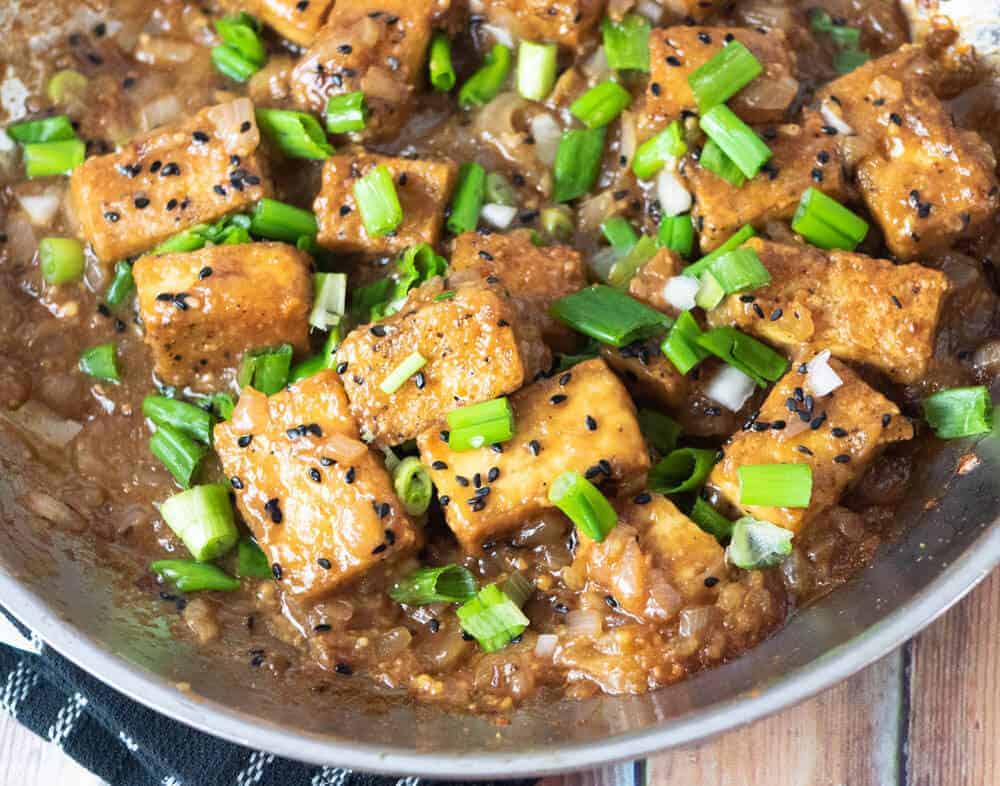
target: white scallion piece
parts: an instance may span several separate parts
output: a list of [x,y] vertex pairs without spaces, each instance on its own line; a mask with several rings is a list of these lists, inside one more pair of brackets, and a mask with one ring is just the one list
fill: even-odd
[[705,395],[734,412],[738,412],[755,391],[755,381],[738,369],[725,364],[714,376],[705,391]]
[[514,220],[517,214],[517,208],[513,206],[509,206],[493,203],[483,205],[480,215],[483,220],[497,229],[504,230],[510,227]]
[[815,396],[821,397],[828,395],[843,384],[842,380],[828,363],[832,353],[828,350],[823,350],[807,363],[807,372],[806,383]]
[[695,299],[701,285],[698,278],[681,275],[670,278],[664,286],[663,293],[664,298],[672,307],[682,311],[690,310],[696,306]]

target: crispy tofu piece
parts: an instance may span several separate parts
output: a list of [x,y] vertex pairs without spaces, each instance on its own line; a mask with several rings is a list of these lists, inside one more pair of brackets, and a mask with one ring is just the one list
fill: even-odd
[[753,238],[744,245],[754,250],[773,278],[770,285],[753,291],[752,297],[731,295],[707,315],[710,326],[733,325],[796,354],[801,346],[817,351],[827,349],[835,356],[876,367],[898,382],[913,383],[925,375],[933,353],[935,333],[948,283],[946,274],[915,263],[900,265],[854,253],[842,252],[823,253],[808,246],[788,245]]
[[[380,447],[400,444],[441,421],[449,410],[499,397],[518,389],[551,362],[551,355],[544,347],[534,326],[519,320],[514,303],[497,288],[475,285],[457,287],[453,298],[438,301],[409,298],[399,312],[376,324],[360,326],[349,334],[336,355],[352,409],[363,430]],[[382,382],[415,351],[428,361],[418,374],[389,395],[379,388]]]
[[605,4],[599,0],[493,0],[484,4],[483,12],[490,22],[511,31],[516,37],[527,40],[556,43],[569,49],[576,49],[598,25]]
[[402,128],[416,105],[416,92],[421,84],[426,52],[432,32],[432,22],[442,3],[438,0],[342,0],[335,4],[326,24],[320,31],[293,71],[291,79],[294,99],[301,107],[321,113],[332,96],[359,91],[364,92],[370,113],[364,130],[353,135],[358,138],[375,139],[392,137]]
[[756,176],[738,188],[693,161],[686,162],[684,173],[694,196],[693,217],[698,231],[703,254],[717,247],[746,223],[760,229],[769,221],[791,219],[804,192],[810,187],[815,187],[838,201],[846,200],[848,191],[843,172],[842,157],[836,139],[823,131],[824,122],[818,113],[807,112],[801,125],[782,125],[775,129],[775,138],[767,142],[775,155]]
[[210,386],[224,370],[235,366],[245,350],[289,343],[298,351],[308,352],[308,319],[312,298],[311,263],[309,257],[292,246],[280,243],[258,242],[249,244],[212,246],[193,252],[141,257],[132,267],[147,344],[154,354],[156,374],[168,384]]
[[565,349],[572,348],[576,336],[571,330],[548,314],[548,309],[555,300],[579,290],[588,284],[580,253],[572,247],[560,245],[536,246],[531,239],[531,230],[521,229],[506,234],[470,232],[464,233],[456,239],[450,263],[453,275],[472,268],[484,278],[494,278],[510,292],[523,318],[536,321],[543,337],[548,343]]
[[[73,206],[84,234],[99,258],[105,261],[119,260],[148,250],[175,234],[199,223],[210,223],[246,208],[271,194],[272,188],[258,149],[260,139],[250,99],[240,98],[233,102],[204,109],[184,124],[159,130],[125,145],[119,152],[90,158],[72,172],[70,183]],[[232,127],[232,117],[247,118]],[[246,131],[241,131],[242,122],[250,123]]]
[[655,255],[640,267],[629,283],[629,295],[656,309],[672,315],[679,313],[665,298],[665,286],[670,279],[680,274],[684,266],[684,262],[678,254],[667,248],[662,248]]
[[418,532],[395,495],[392,482],[381,458],[359,440],[359,434],[341,383],[333,371],[321,371],[268,398],[253,390],[244,390],[233,418],[215,426],[214,445],[227,476],[231,479],[240,512],[275,569],[275,574],[285,589],[308,600],[321,597],[380,563],[410,551],[419,543]]
[[[651,493],[651,501],[644,504],[629,501],[622,506],[618,524],[601,543],[595,542],[585,535],[580,534],[572,570],[581,571],[605,593],[609,594],[620,608],[637,617],[663,621],[669,620],[684,606],[713,602],[719,591],[705,586],[705,579],[712,577],[719,581],[727,576],[723,549],[715,538],[702,530],[686,516],[667,497]],[[672,594],[664,584],[676,591]]]
[[[339,253],[396,254],[411,246],[426,243],[437,245],[446,209],[457,177],[458,166],[450,160],[415,160],[372,154],[360,150],[356,153],[332,156],[324,163],[321,189],[314,202],[314,210],[319,224],[318,243],[329,250]],[[403,213],[403,222],[393,234],[369,238],[354,197],[354,183],[377,165],[385,165],[392,174]]]
[[308,46],[312,42],[334,4],[334,0],[311,0],[305,3],[298,0],[226,0],[223,4],[233,11],[245,11],[257,17],[283,37],[302,46]]
[[[631,399],[622,384],[602,360],[596,359],[578,364],[565,373],[535,383],[513,395],[510,400],[515,413],[516,433],[497,453],[489,447],[461,452],[453,452],[436,428],[426,430],[417,438],[422,460],[429,468],[444,508],[447,522],[467,552],[476,552],[485,540],[517,529],[529,517],[553,508],[547,497],[549,485],[561,472],[573,470],[589,475],[595,483],[625,487],[644,476],[650,462]],[[477,483],[490,490],[486,497],[474,496]],[[588,415],[596,422],[596,428],[588,428]]]
[[[753,517],[771,522],[797,533],[821,512],[836,504],[844,491],[862,477],[867,468],[889,443],[912,438],[913,428],[894,403],[866,384],[846,365],[832,358],[830,364],[844,384],[825,397],[812,397],[804,374],[795,367],[776,384],[761,407],[756,423],[769,425],[763,430],[738,431],[724,449],[724,457],[712,470],[707,483],[730,503]],[[812,496],[808,508],[783,508],[740,505],[739,467],[746,464],[808,463],[812,468]],[[776,422],[785,424],[779,431],[773,427]]]
[[883,231],[887,245],[895,256],[908,261],[948,247],[958,238],[977,234],[995,214],[999,205],[995,154],[977,133],[956,128],[949,114],[930,88],[933,65],[920,48],[906,45],[896,52],[870,62],[829,84],[819,95],[828,107],[834,105],[851,128],[874,144],[873,149],[857,166],[857,177],[866,204]]
[[[793,58],[783,32],[777,29],[766,32],[737,27],[677,26],[652,30],[649,41],[651,73],[647,90],[645,110],[647,114],[660,117],[667,122],[677,118],[685,111],[697,112],[697,104],[687,77],[721,50],[730,36],[743,44],[757,57],[764,69],[763,73],[727,102],[730,108],[746,121],[753,123],[780,122],[798,89]],[[772,101],[763,106],[757,97],[763,93],[788,95],[788,102],[774,108]]]
[[642,397],[652,399],[672,411],[680,410],[686,403],[691,388],[689,379],[680,373],[676,368],[660,351],[658,338],[644,341],[640,341],[618,348],[607,345],[601,345],[600,354],[609,366],[625,379],[629,387]]

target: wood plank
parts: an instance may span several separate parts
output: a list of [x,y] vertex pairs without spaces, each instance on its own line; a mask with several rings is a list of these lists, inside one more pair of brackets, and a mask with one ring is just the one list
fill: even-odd
[[997,783],[1000,778],[1000,650],[997,644],[1000,627],[1000,570],[996,570],[963,601],[913,642],[909,673],[911,686],[908,732],[908,786],[983,786]]
[[23,727],[7,714],[0,712],[0,786],[100,786],[101,780],[77,764],[55,745],[38,737]]

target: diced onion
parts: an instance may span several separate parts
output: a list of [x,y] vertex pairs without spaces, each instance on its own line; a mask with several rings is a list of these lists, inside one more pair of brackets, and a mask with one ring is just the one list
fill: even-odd
[[667,163],[657,176],[656,184],[657,196],[664,216],[672,216],[684,213],[690,210],[693,198],[680,179],[676,171],[676,160]]
[[619,257],[615,249],[609,246],[600,250],[591,256],[587,261],[587,265],[594,277],[600,281],[607,282],[611,269]]
[[658,24],[662,16],[663,10],[659,3],[654,0],[642,0],[638,5],[637,9],[638,13],[647,18],[653,25]]
[[21,207],[28,215],[33,225],[38,226],[48,225],[55,218],[60,206],[60,197],[49,190],[40,194],[24,195],[18,194],[17,198]]
[[12,152],[16,147],[16,145],[6,132],[5,129],[0,129],[0,153]]
[[549,634],[543,634],[538,636],[535,647],[534,654],[540,657],[551,657],[554,653],[558,639],[557,635]]
[[[260,140],[259,131],[255,119],[253,103],[247,98],[240,98],[231,102],[217,105],[206,112],[208,116],[215,126],[215,133],[221,137],[227,153],[240,155],[248,154],[257,148]],[[245,122],[250,124],[247,131],[242,131]]]
[[237,405],[233,411],[232,424],[237,431],[250,434],[262,432],[266,428],[269,418],[268,400],[266,395],[249,387],[243,389]]
[[535,154],[538,160],[547,166],[553,166],[562,132],[562,128],[552,116],[546,113],[541,113],[533,117],[530,122],[531,134],[535,141]]
[[816,396],[825,396],[842,385],[843,381],[830,366],[829,361],[831,354],[829,350],[823,350],[808,362],[806,382],[808,386]]
[[362,442],[337,433],[332,433],[324,436],[323,451],[339,462],[348,463],[358,460],[368,452],[368,447]]
[[839,110],[827,99],[822,102],[820,108],[821,115],[825,123],[839,132],[846,135],[852,135],[855,133],[853,128],[844,121],[840,115]]
[[591,56],[584,61],[580,67],[583,72],[588,78],[598,82],[605,80],[612,73],[603,46],[597,48]]
[[172,93],[144,105],[140,112],[140,121],[143,129],[148,131],[172,122],[180,116],[183,110],[180,100]]
[[517,214],[517,208],[513,206],[507,206],[493,203],[483,205],[480,215],[482,219],[494,227],[503,230],[509,228]]
[[483,32],[491,35],[495,42],[511,48],[515,48],[515,41],[513,36],[509,30],[498,25],[490,24],[482,24],[479,29]]
[[594,609],[576,610],[569,612],[566,616],[566,629],[568,634],[575,635],[597,636],[601,634],[602,630],[602,618],[600,612]]
[[682,275],[673,277],[666,282],[663,291],[663,297],[671,306],[681,311],[689,310],[695,307],[695,297],[700,287],[700,283],[697,278]]
[[735,367],[725,365],[715,375],[705,391],[706,396],[721,404],[731,411],[738,412],[754,392],[755,386],[753,379]]

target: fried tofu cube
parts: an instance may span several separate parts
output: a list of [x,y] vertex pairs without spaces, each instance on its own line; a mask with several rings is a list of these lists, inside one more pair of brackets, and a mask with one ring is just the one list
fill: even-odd
[[700,22],[724,10],[732,9],[734,3],[729,0],[660,0],[659,4],[663,7],[665,12],[678,19],[691,19]]
[[707,315],[710,326],[731,325],[756,335],[794,354],[805,345],[816,351],[827,349],[835,356],[876,367],[898,382],[913,383],[925,375],[934,350],[935,334],[949,280],[943,272],[914,263],[899,265],[860,254],[836,251],[826,254],[807,246],[789,245],[753,238],[744,245],[754,250],[771,275],[771,284],[753,291],[752,298],[731,295]]
[[[777,383],[762,405],[754,429],[737,432],[724,448],[724,456],[709,475],[708,486],[718,491],[729,503],[756,518],[768,521],[797,533],[820,513],[836,504],[845,490],[861,478],[872,461],[891,443],[912,438],[913,428],[894,403],[869,386],[846,365],[832,358],[829,363],[844,384],[825,396],[815,396],[808,385],[807,376],[796,366]],[[812,494],[807,508],[768,507],[741,505],[738,470],[742,465],[805,463],[812,467]]]
[[846,200],[848,191],[843,172],[841,152],[835,138],[824,132],[824,123],[818,113],[807,112],[801,125],[785,124],[775,129],[775,139],[767,141],[774,156],[755,177],[737,187],[695,162],[689,160],[685,166],[685,174],[694,197],[693,217],[698,230],[703,253],[715,249],[743,225],[749,224],[760,230],[769,221],[792,219],[804,191],[811,187],[817,188],[838,201]]
[[308,320],[312,298],[311,263],[309,257],[292,246],[280,243],[259,242],[250,244],[212,246],[193,252],[141,257],[132,267],[147,344],[154,354],[156,374],[167,384],[216,388],[220,375],[235,366],[245,350],[288,343],[301,352],[309,351]]
[[[518,389],[552,361],[532,324],[520,321],[514,303],[497,288],[469,285],[456,288],[453,298],[425,301],[418,296],[409,298],[399,312],[378,323],[358,327],[347,336],[336,355],[352,409],[364,432],[378,446],[399,445],[442,420],[450,410],[498,397]],[[380,388],[393,371],[413,353],[419,353],[427,362],[417,375],[390,394]]]
[[656,309],[675,316],[679,311],[667,301],[665,291],[666,284],[672,278],[679,275],[684,266],[684,262],[676,252],[663,247],[650,259],[641,266],[629,283],[629,295]]
[[523,318],[536,321],[545,341],[561,348],[572,348],[575,336],[571,330],[548,314],[548,309],[555,300],[582,289],[588,283],[580,253],[572,247],[560,245],[538,246],[533,243],[531,230],[524,229],[506,233],[491,233],[467,232],[456,238],[450,264],[452,274],[475,268],[483,278],[494,278],[509,291]]
[[898,51],[864,65],[826,86],[820,99],[835,103],[849,127],[873,143],[873,152],[862,158],[857,167],[857,177],[865,202],[882,229],[888,247],[896,257],[907,261],[947,248],[958,238],[975,235],[994,217],[1000,203],[993,150],[977,133],[956,128],[950,115],[932,91],[929,81],[933,66],[921,49],[905,46]]
[[[321,189],[314,202],[314,210],[319,225],[318,244],[336,253],[358,253],[372,255],[399,253],[409,247],[423,243],[438,244],[445,212],[457,177],[458,166],[450,160],[416,160],[386,156],[359,151],[355,153],[332,156],[324,163]],[[354,183],[378,165],[386,165],[396,184],[396,190],[403,212],[402,224],[391,234],[370,238],[365,228],[354,195]]]
[[238,212],[271,195],[272,187],[258,149],[260,138],[250,100],[242,98],[227,104],[222,104],[202,110],[184,124],[156,131],[124,146],[118,153],[89,158],[72,172],[70,181],[72,202],[83,232],[100,260],[115,261],[147,251],[173,235],[199,223],[211,223],[231,213]]
[[330,97],[359,91],[364,92],[370,113],[364,130],[355,134],[356,138],[375,139],[393,137],[407,121],[416,103],[416,93],[422,81],[425,58],[432,31],[432,23],[441,3],[437,0],[353,0],[336,2],[325,26],[321,29],[293,71],[291,79],[294,99],[301,107],[322,113]]
[[606,345],[601,345],[600,354],[609,366],[625,379],[629,387],[642,397],[654,400],[670,411],[680,410],[686,403],[690,390],[690,383],[662,353],[657,339],[636,342],[618,348]]
[[[654,29],[649,38],[651,72],[646,95],[646,114],[663,118],[668,123],[686,111],[697,112],[698,106],[688,81],[689,76],[718,53],[728,41],[735,40],[745,45],[761,63],[764,72],[727,102],[731,109],[747,122],[754,123],[780,122],[798,90],[794,61],[783,31],[775,29],[765,32],[744,28],[679,26]],[[776,105],[773,99],[775,95],[786,96],[787,100]],[[758,97],[765,93],[772,99],[762,103]]]
[[392,482],[381,458],[359,440],[359,433],[338,375],[328,370],[307,378],[268,398],[252,389],[244,390],[232,419],[216,425],[213,444],[234,489],[239,510],[274,568],[274,573],[286,590],[307,600],[322,597],[380,563],[411,551],[419,543],[418,531],[394,493]]
[[[727,576],[724,551],[715,538],[702,530],[686,516],[666,496],[651,493],[651,501],[643,503],[629,501],[622,506],[618,524],[602,542],[595,542],[585,535],[580,534],[572,570],[583,574],[609,594],[618,607],[637,617],[663,621],[673,618],[683,606],[713,602],[719,591],[717,584]],[[712,587],[706,587],[705,580],[710,577],[716,579]]]
[[604,3],[600,0],[561,0],[557,3],[550,0],[494,0],[484,4],[483,12],[491,23],[511,31],[517,38],[534,41],[556,43],[571,50],[577,48],[596,27],[603,11]]
[[[444,508],[446,521],[464,548],[471,553],[477,551],[485,540],[515,530],[530,517],[554,508],[547,495],[550,483],[563,472],[573,470],[587,475],[595,483],[626,488],[643,477],[649,465],[648,453],[639,427],[634,406],[624,386],[601,359],[580,363],[565,373],[534,383],[509,398],[515,415],[516,433],[498,452],[489,447],[461,452],[452,451],[437,429],[428,429],[417,438],[422,460],[429,468]],[[487,495],[476,494],[477,486],[489,489]]]
[[283,37],[302,46],[308,46],[312,42],[334,4],[334,0],[311,0],[307,2],[296,0],[225,0],[224,5],[234,11],[245,11],[257,17]]

